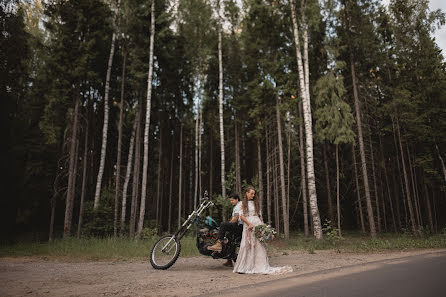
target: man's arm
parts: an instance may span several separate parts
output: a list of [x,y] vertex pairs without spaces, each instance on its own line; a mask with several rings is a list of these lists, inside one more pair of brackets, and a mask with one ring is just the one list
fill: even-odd
[[233,223],[234,223],[238,222],[239,216],[238,214],[235,214],[232,218],[230,222]]

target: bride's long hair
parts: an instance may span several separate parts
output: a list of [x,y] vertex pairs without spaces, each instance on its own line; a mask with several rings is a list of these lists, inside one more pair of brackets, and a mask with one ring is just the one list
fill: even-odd
[[[255,192],[255,188],[251,186],[247,186],[245,190],[245,194],[243,195],[242,206],[243,212],[244,214],[248,214],[248,202],[247,193],[254,189]],[[260,214],[260,203],[256,196],[254,196],[253,200],[255,208],[255,212],[258,217]]]

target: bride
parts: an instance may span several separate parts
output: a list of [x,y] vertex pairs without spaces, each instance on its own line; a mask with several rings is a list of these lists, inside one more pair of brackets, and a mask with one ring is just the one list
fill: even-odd
[[268,260],[266,248],[255,236],[253,231],[254,231],[255,226],[264,224],[261,214],[259,202],[255,197],[255,191],[253,187],[248,186],[243,197],[242,204],[239,215],[240,219],[244,222],[242,237],[240,248],[234,268],[233,272],[238,273],[248,273],[271,274],[281,274],[294,271],[291,266],[275,267],[271,267]]

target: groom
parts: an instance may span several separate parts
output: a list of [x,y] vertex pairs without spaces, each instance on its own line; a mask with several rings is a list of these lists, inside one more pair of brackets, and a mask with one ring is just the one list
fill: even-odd
[[[222,252],[222,242],[225,236],[226,232],[237,233],[241,235],[243,228],[243,223],[240,218],[239,214],[241,207],[241,203],[238,195],[235,193],[229,196],[230,203],[234,206],[232,214],[232,218],[230,222],[222,222],[219,230],[217,243],[212,246],[209,246],[208,249],[209,250],[217,252]],[[232,266],[232,260],[228,260],[229,261],[223,265],[227,266]]]

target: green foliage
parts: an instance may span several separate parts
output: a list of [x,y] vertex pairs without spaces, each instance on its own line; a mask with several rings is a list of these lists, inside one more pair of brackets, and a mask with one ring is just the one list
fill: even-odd
[[95,210],[93,206],[93,201],[86,202],[84,214],[84,223],[82,227],[82,231],[83,235],[88,236],[106,237],[113,234],[114,224],[113,219],[114,195],[110,189],[105,188],[102,193],[100,199],[98,207]]
[[221,195],[217,195],[214,199],[215,207],[213,208],[217,208],[219,212],[219,217],[213,217],[217,222],[221,222],[223,221],[223,217],[230,218],[232,213],[233,207],[228,198],[226,197],[222,197]]
[[314,113],[314,117],[316,121],[315,130],[317,137],[322,141],[327,140],[335,144],[346,143],[354,143],[355,135],[352,128],[354,121],[350,106],[344,101],[346,91],[344,85],[344,81],[342,75],[336,75],[334,71],[329,71],[326,75],[322,76],[317,82],[314,88],[315,98],[317,108]]
[[158,233],[158,229],[155,227],[150,228],[148,227],[144,227],[141,234],[141,239],[143,240],[147,240],[152,239],[157,237]]
[[331,244],[335,246],[341,241],[344,239],[340,236],[339,235],[339,230],[336,228],[331,226],[331,221],[327,219],[326,219],[323,225],[322,232],[323,230],[324,235],[324,239],[330,243]]

